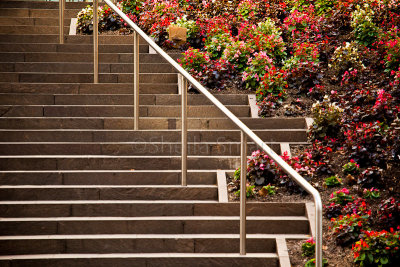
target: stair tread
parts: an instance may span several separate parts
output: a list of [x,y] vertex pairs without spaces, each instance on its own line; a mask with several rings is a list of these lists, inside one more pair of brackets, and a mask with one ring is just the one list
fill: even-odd
[[[221,238],[230,239],[236,239],[241,236],[238,234],[90,234],[78,235],[73,234],[69,235],[32,235],[10,236],[0,236],[0,240],[32,240],[39,239],[43,240],[66,239],[193,239],[191,238],[200,239],[210,239],[208,238],[217,239]],[[296,239],[306,239],[310,237],[310,235],[298,234],[248,234],[245,236],[249,239],[275,239],[279,238]]]

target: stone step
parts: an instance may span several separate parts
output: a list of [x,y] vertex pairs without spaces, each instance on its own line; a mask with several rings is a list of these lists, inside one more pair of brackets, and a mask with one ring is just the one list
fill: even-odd
[[[75,156],[67,155],[58,155],[48,156],[44,155],[36,156],[0,156],[0,170],[145,170],[181,170],[181,156],[106,156],[84,155]],[[193,170],[227,169],[228,170],[236,169],[239,164],[239,157],[233,156],[188,156],[187,163],[188,169]]]
[[[0,129],[111,129],[129,130],[133,128],[133,118],[110,117],[104,118],[89,118],[85,117],[65,118],[24,117],[16,118],[0,117]],[[252,118],[240,118],[248,127],[255,130],[260,129],[306,129],[306,124],[304,118],[272,118],[268,119]],[[188,118],[188,129],[237,129],[237,125],[228,119],[222,118]],[[166,118],[148,117],[139,119],[139,128],[143,130],[148,129],[180,129],[180,118]]]
[[[56,73],[34,72],[26,72],[22,73],[10,72],[1,72],[0,75],[1,82],[22,83],[93,83],[93,74],[88,69],[87,73]],[[141,73],[139,79],[139,83],[178,83],[177,73]],[[133,73],[99,73],[99,83],[133,83]]]
[[[41,47],[24,45],[22,48],[18,43],[16,47],[10,46],[3,47],[7,50],[23,50],[18,52],[6,52],[4,51],[0,52],[0,62],[93,62],[93,53],[91,52],[84,53],[76,52],[57,52],[60,50],[74,49],[67,46],[64,47],[53,44],[48,44],[48,48],[50,52],[28,52],[31,51],[40,50]],[[119,52],[105,52],[99,53],[99,63],[133,63],[133,54],[129,51],[125,53]],[[140,64],[147,63],[151,63],[158,64],[167,62],[162,57],[157,54],[140,53],[139,58]],[[103,51],[112,51],[115,49],[108,46],[110,45],[100,45],[100,49]],[[174,59],[180,58],[182,54],[172,53],[168,54]],[[125,45],[122,49],[126,51]],[[130,46],[129,50],[131,50]]]
[[[84,185],[98,184],[99,185],[181,185],[181,171],[179,170],[129,170],[103,170],[97,171],[93,170],[87,171],[83,170],[71,171],[37,171],[0,171],[0,180],[2,185]],[[188,184],[203,185],[213,185],[217,184],[216,170],[188,170],[187,177]]]
[[[59,32],[59,26],[56,24],[55,26],[43,25],[0,25],[0,34],[11,34],[9,35],[16,34],[58,34]],[[70,28],[69,26],[64,26],[64,33],[68,33]],[[1,10],[0,13],[1,15]]]
[[[132,130],[57,130],[0,130],[0,142],[177,142],[181,142],[181,130],[160,130],[156,131],[150,130],[140,130],[136,131]],[[274,144],[281,142],[291,142],[289,143],[303,142],[300,144],[305,144],[307,138],[305,129],[286,129],[259,130],[254,130],[255,134],[261,138],[265,142]],[[240,142],[240,130],[216,130],[188,130],[188,141],[191,142]]]
[[[118,94],[108,95],[100,94],[96,95],[63,94],[42,95],[28,93],[26,94],[12,94],[0,93],[0,105],[116,105],[133,105],[133,94]],[[181,106],[181,95],[161,94],[140,94],[139,99],[140,105],[174,105]],[[214,96],[224,105],[248,105],[248,96],[244,94],[243,95],[235,94],[226,94],[218,95]],[[187,101],[188,105],[213,105],[204,95],[194,94],[189,94]]]
[[[16,105],[10,106],[0,105],[0,114],[5,117],[59,117],[131,117],[134,113],[134,109],[132,105],[120,105],[118,106],[110,105],[44,105],[24,106]],[[181,107],[177,106],[147,105],[140,105],[139,117],[169,117],[173,118],[181,116]],[[226,117],[216,106],[200,105],[202,106],[187,106],[187,113],[189,117],[207,118],[220,117]],[[250,107],[242,105],[229,105],[231,106],[226,106],[233,114],[239,117],[250,117]]]
[[[54,235],[58,234],[65,235],[98,234],[232,234],[239,233],[239,216],[174,216],[170,217],[166,216],[160,217],[69,217],[47,218],[0,218],[0,235]],[[246,229],[248,234],[309,234],[309,224],[307,218],[303,216],[247,216]]]
[[[81,254],[88,253],[237,253],[239,250],[239,237],[236,235],[134,235],[52,235],[47,237],[37,236],[12,236],[0,237],[0,255],[22,255],[35,254],[56,253],[54,254],[77,253]],[[272,238],[248,238],[246,244],[246,251],[249,253],[272,253],[276,252],[276,239]]]
[[[48,43],[59,44],[59,34],[45,34],[41,35],[27,34],[14,34],[12,35],[0,34],[0,43]],[[124,44],[128,44],[132,46],[133,42],[133,35],[99,35],[99,44],[108,44],[113,45]],[[67,44],[93,44],[93,37],[90,35],[64,35],[64,42]],[[140,38],[140,44],[147,44],[144,39]]]
[[[1,8],[0,11],[0,16],[11,17],[21,17],[42,18],[58,18],[60,12],[56,9],[41,9],[19,8]],[[76,17],[79,12],[82,9],[65,9],[64,14],[65,18],[71,18]]]
[[[0,201],[0,210],[3,218],[44,217],[80,217],[84,216],[91,217],[123,216],[138,217],[142,216],[146,217],[153,216],[239,216],[239,202],[219,203],[215,201],[192,201],[188,200],[182,201],[111,201],[96,200],[98,201]],[[289,203],[263,202],[248,202],[246,205],[246,216],[305,216],[306,212],[305,203],[297,203],[293,202]]]
[[[20,8],[39,9],[59,9],[58,2],[42,1],[23,1],[17,0],[19,1],[1,1],[0,4],[0,8]],[[66,2],[65,4],[65,8],[68,9],[80,9],[85,7],[90,3],[80,2]]]
[[[41,18],[21,17],[0,17],[0,25],[4,26],[4,25],[25,26],[59,26],[59,18]],[[65,18],[64,21],[64,26],[68,26],[68,30],[64,32],[66,33],[70,32],[69,31],[69,27],[71,22],[71,18]],[[4,2],[0,2],[0,4],[2,3]]]
[[[63,185],[59,186],[55,185],[41,185],[37,186],[0,186],[0,200],[4,201],[15,200],[94,200],[218,200],[218,189],[216,185],[189,185],[185,187],[178,185],[101,185],[73,185],[69,186]],[[0,224],[4,220],[0,218]],[[1,233],[5,234],[6,232]]]
[[194,267],[213,266],[242,266],[279,267],[279,259],[277,253],[249,253],[246,255],[241,255],[238,253],[156,253],[152,254],[148,253],[141,253],[135,254],[123,253],[121,254],[50,254],[28,255],[4,256],[0,256],[0,263],[4,266],[11,266],[11,264],[18,266],[42,266],[51,267],[68,266],[83,267],[94,266],[98,267],[121,266],[150,266],[179,267],[190,266]]
[[[54,73],[52,72],[61,73],[84,73],[93,72],[93,63],[70,63],[72,62],[62,63],[47,62],[39,63],[10,63],[0,63],[0,72],[43,72]],[[133,63],[100,63],[98,66],[100,73],[128,73],[133,75],[134,69]],[[177,73],[174,67],[169,64],[163,63],[143,63],[139,65],[139,73]]]
[[[133,142],[125,143],[119,142],[117,143],[0,143],[0,155],[83,155],[120,155],[124,156],[153,155],[168,155],[177,156],[181,155],[181,143],[155,142]],[[201,143],[188,143],[188,155],[211,156],[234,156],[240,155],[240,143],[225,142],[207,143],[203,142]],[[281,154],[280,143],[270,144],[266,143],[277,153]],[[253,144],[248,144],[248,155],[260,148]]]
[[[31,98],[40,97],[34,95],[44,94],[107,94],[111,95],[126,94],[133,94],[133,83],[100,83],[102,84],[85,83],[81,84],[77,83],[0,83],[0,93],[27,93],[34,94]],[[140,83],[140,94],[178,94],[178,89],[176,83]]]
[[[90,59],[93,63],[93,44],[75,44],[41,43],[14,43],[4,42],[0,44],[0,50],[2,53],[9,52],[40,52],[41,57],[44,53],[55,52],[60,52],[69,54],[74,53],[85,53],[91,55]],[[133,49],[133,44],[105,44],[99,43],[99,53],[129,53],[132,59]],[[140,58],[143,53],[148,53],[149,49],[148,45],[143,44],[139,46]],[[84,57],[78,62],[86,62]],[[52,54],[48,54],[47,58],[51,58]],[[181,56],[175,53],[173,57]],[[161,59],[160,55],[157,57]],[[133,62],[133,60],[129,62]]]

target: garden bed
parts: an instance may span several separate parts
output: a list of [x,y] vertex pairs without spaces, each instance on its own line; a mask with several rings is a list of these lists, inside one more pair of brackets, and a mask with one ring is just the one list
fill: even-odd
[[[314,122],[309,131],[310,146],[293,150],[293,157],[282,156],[287,162],[321,192],[324,206],[324,253],[331,266],[350,266],[355,259],[357,265],[378,266],[396,266],[400,257],[399,241],[400,205],[400,98],[400,2],[391,0],[351,0],[251,1],[247,0],[239,1],[157,1],[123,1],[119,6],[165,49],[178,48],[184,53],[180,63],[197,79],[206,86],[219,92],[240,93],[243,89],[256,95],[261,117],[293,116],[313,116]],[[302,201],[300,191],[282,171],[261,152],[254,152],[250,160],[247,174],[250,191],[255,190],[254,201],[276,201],[283,199],[290,201]],[[106,8],[101,8],[101,30],[117,29],[125,26]],[[171,24],[187,28],[187,41],[182,43],[168,40],[167,29]],[[307,260],[299,258],[301,242],[291,242],[290,247],[293,263],[299,267]],[[82,15],[79,21],[80,32],[90,33],[90,12]],[[267,185],[278,187],[275,196],[266,195],[262,199],[257,192]],[[230,179],[227,185],[237,189],[237,181]],[[235,200],[238,196],[231,195],[230,199]]]

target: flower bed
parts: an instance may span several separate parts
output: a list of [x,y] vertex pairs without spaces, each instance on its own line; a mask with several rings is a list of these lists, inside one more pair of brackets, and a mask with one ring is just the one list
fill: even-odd
[[[343,0],[327,1],[323,0],[219,1],[206,0],[202,1],[182,0],[177,1],[157,0],[130,1],[124,0],[118,5],[144,30],[165,48],[179,48],[184,53],[180,63],[205,86],[222,90],[251,90],[256,94],[261,116],[300,116],[309,115],[315,119],[309,131],[310,146],[293,157],[282,157],[320,191],[325,205],[324,238],[327,246],[324,251],[329,262],[335,262],[335,255],[340,254],[348,265],[354,260],[357,265],[374,266],[394,264],[399,258],[398,240],[400,185],[400,123],[398,119],[400,110],[400,2],[391,0]],[[257,151],[252,154],[247,171],[248,185],[247,196],[258,200],[275,198],[282,192],[297,193],[302,192],[264,153]],[[123,29],[125,25],[110,12],[109,8],[100,8],[100,31]],[[178,43],[168,40],[168,28],[170,24],[187,28],[187,42]],[[78,30],[82,33],[90,33],[91,10],[80,12]],[[230,185],[233,199],[237,198],[238,181],[232,178]],[[302,244],[296,244],[299,253]]]

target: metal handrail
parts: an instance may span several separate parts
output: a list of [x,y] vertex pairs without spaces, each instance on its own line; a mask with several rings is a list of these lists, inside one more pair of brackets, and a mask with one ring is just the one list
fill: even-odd
[[[310,194],[313,196],[315,208],[316,261],[316,266],[322,267],[322,202],[319,192],[267,145],[251,130],[204,87],[164,51],[131,20],[119,9],[115,6],[111,0],[104,0],[104,2],[126,22],[134,31],[134,107],[135,130],[138,129],[139,111],[139,50],[139,35],[160,55],[180,73],[186,80],[182,81],[184,85],[182,91],[182,152],[182,186],[186,185],[187,138],[187,82],[189,82],[199,91],[203,94],[229,118],[241,131],[241,180],[240,209],[240,254],[245,254],[246,231],[245,227],[246,217],[245,211],[246,197],[245,191],[246,185],[246,170],[247,150],[247,137],[251,139],[257,145],[282,169],[298,184]],[[97,35],[98,29],[94,27],[95,36],[94,41],[94,53],[98,53],[98,37]],[[98,81],[98,65],[94,67],[94,81]],[[97,0],[94,0],[93,12],[97,14]],[[95,61],[95,65],[98,64],[98,55],[94,55]],[[60,9],[61,11],[61,3],[64,0],[60,0]],[[94,26],[98,25],[95,21]],[[60,16],[63,12],[60,11]]]

